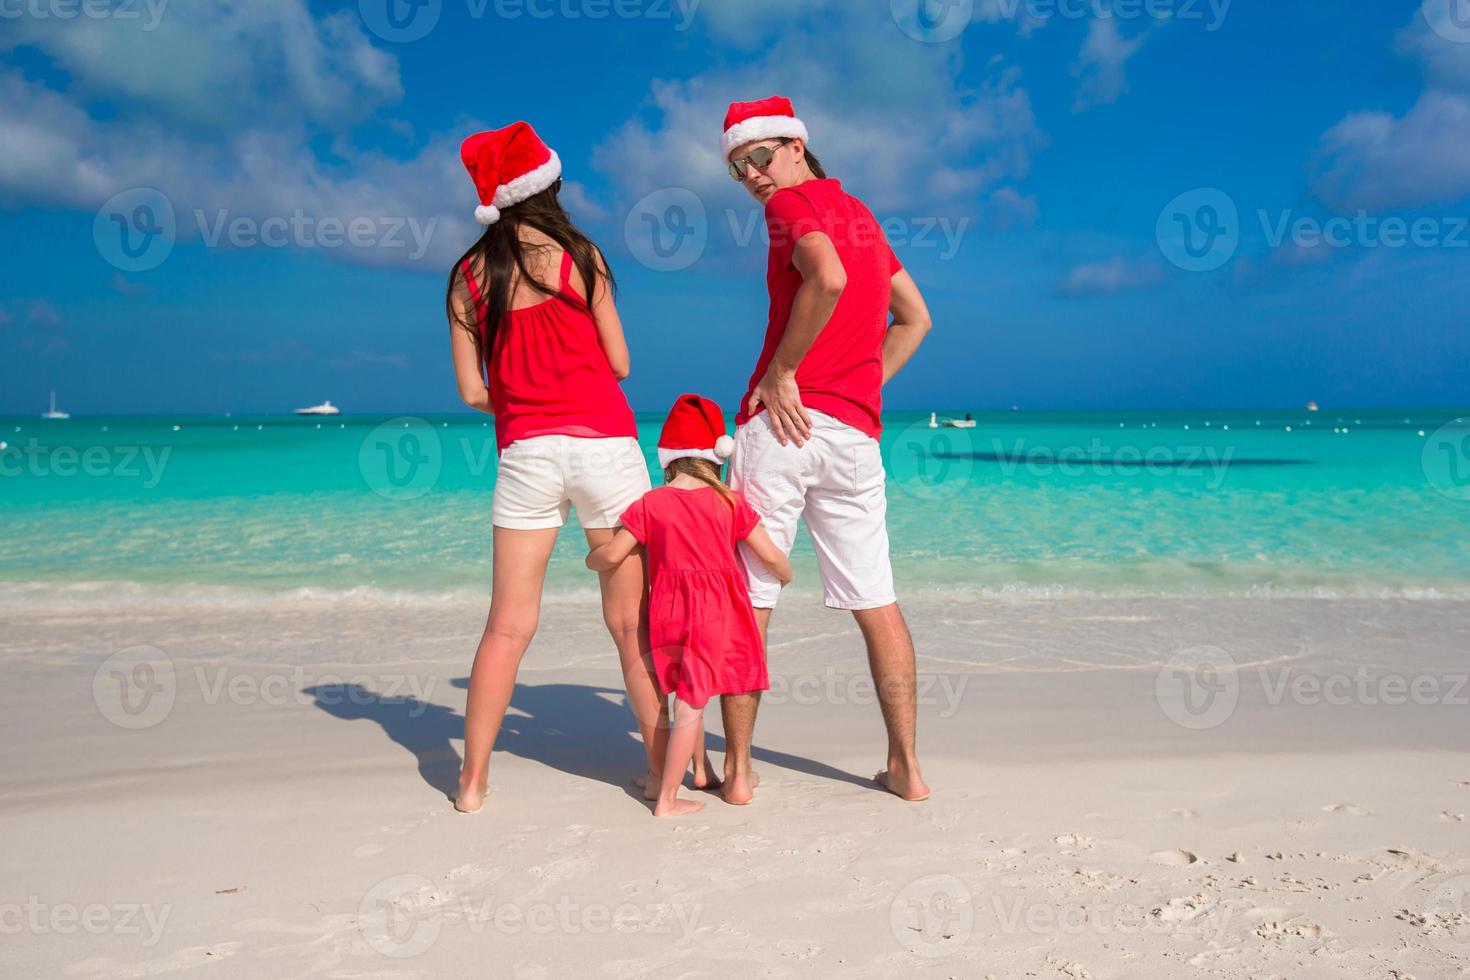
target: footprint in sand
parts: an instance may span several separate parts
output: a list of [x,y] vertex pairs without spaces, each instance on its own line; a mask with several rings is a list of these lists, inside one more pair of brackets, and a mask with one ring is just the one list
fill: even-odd
[[1265,922],[1255,930],[1255,934],[1261,938],[1292,937],[1308,939],[1321,939],[1327,934],[1321,925],[1310,923],[1293,923],[1274,921]]
[[1372,811],[1355,805],[1340,803],[1325,806],[1321,808],[1323,812],[1336,813],[1341,813],[1352,816],[1367,816],[1372,815]]
[[1175,819],[1186,820],[1193,820],[1198,817],[1198,813],[1192,809],[1182,808],[1175,808],[1167,811],[1167,816]]
[[1465,819],[1465,815],[1448,811],[1442,811],[1439,818],[1441,821],[1458,823],[1462,823]]
[[1172,867],[1184,867],[1196,863],[1199,859],[1197,854],[1178,848],[1158,851],[1148,855],[1151,863]]
[[375,856],[385,851],[384,845],[376,843],[367,843],[356,847],[352,853],[355,858],[363,859]]
[[1061,847],[1079,850],[1090,850],[1094,848],[1095,842],[1093,838],[1075,834],[1063,834],[1054,838],[1054,842]]

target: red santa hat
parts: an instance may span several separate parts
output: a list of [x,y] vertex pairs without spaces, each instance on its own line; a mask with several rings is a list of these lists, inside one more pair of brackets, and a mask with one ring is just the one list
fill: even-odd
[[502,209],[521,202],[553,185],[561,177],[562,167],[558,155],[543,142],[527,122],[518,121],[502,129],[475,134],[467,138],[461,146],[461,158],[476,186],[481,202],[475,213],[478,223],[489,226],[499,221]]
[[658,453],[660,466],[665,468],[679,458],[700,458],[721,466],[733,453],[734,441],[726,432],[725,420],[720,406],[711,400],[695,394],[684,394],[679,397],[669,414],[658,440]]
[[721,143],[722,156],[727,162],[732,151],[745,143],[776,138],[793,138],[808,139],[808,132],[801,120],[797,118],[790,101],[780,95],[757,101],[732,103],[726,115]]

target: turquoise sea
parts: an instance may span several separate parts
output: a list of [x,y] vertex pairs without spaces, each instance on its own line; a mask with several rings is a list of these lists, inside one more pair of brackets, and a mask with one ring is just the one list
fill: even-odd
[[[929,428],[927,412],[887,415],[883,446],[890,473],[890,525],[899,590],[1036,593],[1470,596],[1470,427],[1454,422],[1470,410],[979,413],[975,429]],[[182,597],[242,600],[297,590],[397,594],[423,598],[488,592],[491,490],[496,476],[493,424],[469,415],[413,417],[134,417],[0,420],[0,493],[6,545],[0,557],[0,605],[36,601],[47,595],[106,601]],[[590,592],[596,582],[582,567],[583,540],[574,525],[563,531],[549,579],[552,592]],[[801,586],[816,587],[810,545],[803,535],[795,551]],[[651,458],[661,417],[639,416],[642,441]]]

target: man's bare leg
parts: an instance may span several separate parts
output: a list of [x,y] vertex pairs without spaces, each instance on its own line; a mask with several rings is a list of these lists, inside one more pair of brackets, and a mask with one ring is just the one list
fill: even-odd
[[877,609],[853,611],[866,643],[870,667],[877,691],[888,738],[887,768],[874,777],[885,789],[906,800],[917,802],[928,798],[930,791],[921,776],[915,748],[917,686],[914,648],[912,638],[898,604],[894,603]]
[[[725,802],[736,805],[745,805],[751,801],[758,779],[752,771],[750,754],[753,738],[753,731],[759,704],[759,693],[722,696],[721,707],[726,743],[724,762],[724,779],[720,790]],[[773,610],[768,608],[756,608],[754,612],[764,648],[766,641],[769,623]]]

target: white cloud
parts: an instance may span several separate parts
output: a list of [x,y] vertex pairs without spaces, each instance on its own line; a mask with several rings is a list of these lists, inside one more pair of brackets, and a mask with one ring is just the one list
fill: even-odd
[[347,10],[315,18],[304,0],[196,0],[169,4],[150,31],[147,19],[30,17],[9,18],[0,51],[28,45],[43,52],[69,75],[71,95],[103,101],[131,116],[144,111],[201,128],[226,128],[237,124],[256,125],[302,117],[329,128],[351,124],[403,95],[395,57],[372,46],[358,18]]
[[[458,162],[458,136],[433,136],[408,158],[354,149],[346,130],[401,95],[396,58],[371,46],[354,15],[344,12],[313,18],[303,0],[255,0],[202,2],[170,5],[156,32],[144,32],[113,20],[80,18],[70,21],[19,19],[0,47],[30,46],[48,55],[69,77],[64,91],[0,66],[0,207],[97,208],[115,194],[136,187],[157,188],[175,205],[181,241],[188,242],[219,217],[290,221],[299,212],[312,221],[370,219],[378,228],[371,245],[322,248],[333,257],[370,265],[412,265],[418,252],[429,265],[447,265],[479,234],[471,216],[477,202]],[[312,136],[331,135],[331,163],[312,150]]]
[[1039,210],[1036,197],[1023,194],[1013,187],[1001,187],[992,194],[991,198],[996,210],[996,225],[1002,229],[1020,226],[1029,226],[1035,222]]
[[1349,114],[1322,136],[1311,164],[1313,190],[1323,202],[1338,210],[1413,208],[1457,202],[1470,195],[1470,44],[1452,42],[1431,27],[1424,14],[1434,18],[1446,30],[1450,10],[1444,2],[1427,4],[1397,36],[1398,49],[1420,60],[1428,85],[1415,104],[1400,117],[1384,111],[1362,111]]
[[584,184],[577,181],[565,180],[558,195],[558,200],[576,222],[594,222],[604,220],[608,211],[590,197]]
[[1163,279],[1164,271],[1157,262],[1147,259],[1132,261],[1120,255],[1105,261],[1080,264],[1072,268],[1059,288],[1062,293],[1073,297],[1104,295],[1111,295],[1131,290],[1145,288]]
[[1422,63],[1425,74],[1432,85],[1445,89],[1470,91],[1470,43],[1456,43],[1447,38],[1465,35],[1466,31],[1451,20],[1451,3],[1459,3],[1463,0],[1432,0],[1421,7],[1422,14],[1415,14],[1409,25],[1401,30],[1397,38],[1397,47],[1400,52],[1416,58]]
[[715,69],[686,80],[654,82],[647,110],[627,122],[599,146],[593,162],[632,200],[660,187],[678,184],[710,200],[748,203],[726,174],[717,147],[727,104],[780,92],[790,98],[811,133],[810,145],[830,172],[880,211],[933,207],[963,199],[1028,173],[1033,153],[1045,143],[1017,69],[994,65],[978,88],[960,82],[961,57],[954,47],[893,42],[887,4],[834,6],[824,17],[789,24],[764,53],[740,67]]
[[1429,89],[1402,118],[1383,112],[1358,112],[1347,117],[1323,135],[1314,167],[1314,188],[1319,197],[1338,210],[1408,208],[1456,201],[1470,194],[1470,98]]
[[1071,71],[1080,81],[1073,111],[1081,111],[1091,107],[1115,103],[1128,89],[1126,74],[1126,62],[1141,48],[1146,36],[1141,34],[1131,39],[1122,38],[1116,17],[1095,17],[1089,21],[1087,34],[1077,60]]

